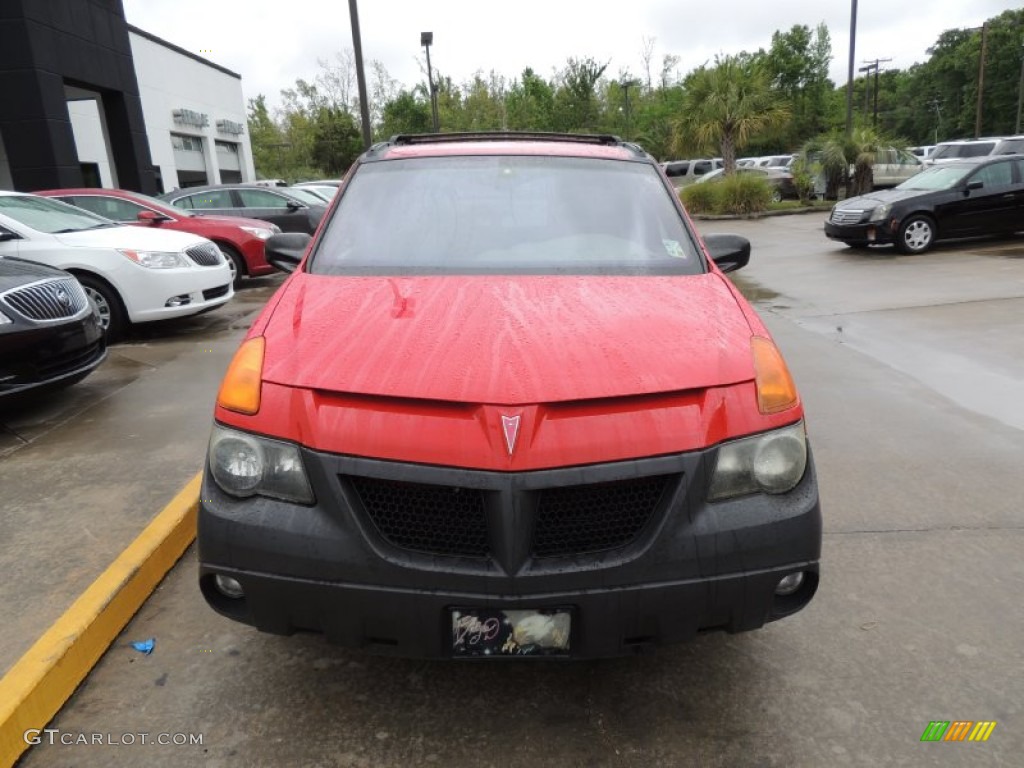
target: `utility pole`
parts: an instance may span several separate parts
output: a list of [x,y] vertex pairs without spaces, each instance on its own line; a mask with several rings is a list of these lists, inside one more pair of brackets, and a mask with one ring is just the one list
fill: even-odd
[[936,112],[937,121],[934,133],[934,144],[938,144],[938,132],[941,125],[941,112],[940,103],[937,98],[933,98],[930,104]]
[[975,139],[980,138],[982,122],[982,113],[984,78],[984,72],[986,56],[987,40],[987,21],[982,26],[981,31],[982,35],[981,44],[981,49],[979,61],[978,88],[975,131]]
[[864,80],[864,107],[863,109],[864,119],[865,124],[869,108],[870,94],[870,82],[869,77],[875,66],[874,64],[869,64],[866,66],[858,68],[858,72],[865,73]]
[[1022,43],[1021,50],[1021,72],[1018,89],[1018,96],[1017,115],[1015,133],[1020,135],[1021,129],[1022,97],[1024,97],[1024,43]]
[[846,104],[846,137],[852,136],[852,105],[854,73],[857,6],[857,0],[851,0],[850,44],[849,49],[848,78]]
[[629,96],[629,88],[641,85],[639,80],[631,79],[620,84],[624,91],[626,133],[625,137],[627,141],[631,141],[631,114]]
[[874,73],[873,120],[873,127],[877,132],[878,120],[878,99],[880,63],[892,62],[891,58],[882,59],[876,58],[871,67]]

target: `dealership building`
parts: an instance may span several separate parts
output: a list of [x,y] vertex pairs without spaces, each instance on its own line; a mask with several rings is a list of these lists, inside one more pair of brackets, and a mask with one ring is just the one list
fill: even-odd
[[154,194],[180,187],[255,180],[240,75],[126,22],[121,0],[3,0],[0,9],[0,88],[5,102],[0,114],[0,189],[28,190],[88,186],[119,187]]

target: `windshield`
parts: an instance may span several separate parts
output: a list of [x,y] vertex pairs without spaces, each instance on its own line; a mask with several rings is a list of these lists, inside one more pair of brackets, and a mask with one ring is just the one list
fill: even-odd
[[541,156],[448,156],[391,160],[361,164],[347,186],[311,260],[309,272],[321,274],[691,274],[705,272],[696,245],[657,170],[651,165],[627,161]]
[[326,202],[323,198],[314,192],[300,188],[290,187],[285,191],[290,195],[305,204],[321,206]]
[[28,195],[0,195],[0,213],[36,231],[51,234],[60,234],[117,225],[116,223],[82,209],[52,199]]
[[995,142],[977,142],[975,143],[940,145],[930,157],[933,159],[946,159],[976,157],[987,156],[995,146]]
[[933,166],[916,174],[896,187],[897,189],[910,190],[921,190],[934,191],[950,189],[954,186],[973,170],[973,166]]

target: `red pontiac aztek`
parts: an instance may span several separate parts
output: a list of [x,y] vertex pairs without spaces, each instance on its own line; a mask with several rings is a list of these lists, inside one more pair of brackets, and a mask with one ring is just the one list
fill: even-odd
[[750,242],[733,235],[696,236],[668,180],[643,149],[614,137],[535,134],[397,136],[362,155],[315,238],[293,233],[274,236],[267,243],[268,260],[292,274],[262,312],[232,361],[219,392],[199,511],[200,588],[215,611],[268,632],[317,631],[336,643],[408,657],[601,657],[629,654],[711,630],[748,631],[803,609],[817,590],[822,525],[817,486],[798,392],[763,323],[723,273],[744,266]]

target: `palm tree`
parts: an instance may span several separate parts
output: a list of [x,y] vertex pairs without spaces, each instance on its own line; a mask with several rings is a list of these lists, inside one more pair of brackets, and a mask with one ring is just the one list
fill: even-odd
[[675,123],[675,137],[677,150],[684,152],[688,149],[703,151],[716,147],[720,150],[726,174],[731,174],[735,168],[736,152],[760,132],[780,125],[789,118],[789,112],[771,88],[769,75],[758,65],[742,55],[718,57],[713,68],[702,67],[691,74],[686,81],[682,115]]
[[825,198],[836,199],[840,185],[845,186],[846,198],[870,192],[873,186],[873,166],[877,152],[881,147],[893,144],[868,127],[857,127],[849,137],[837,131],[808,141],[803,150],[804,157],[817,159],[825,175]]

